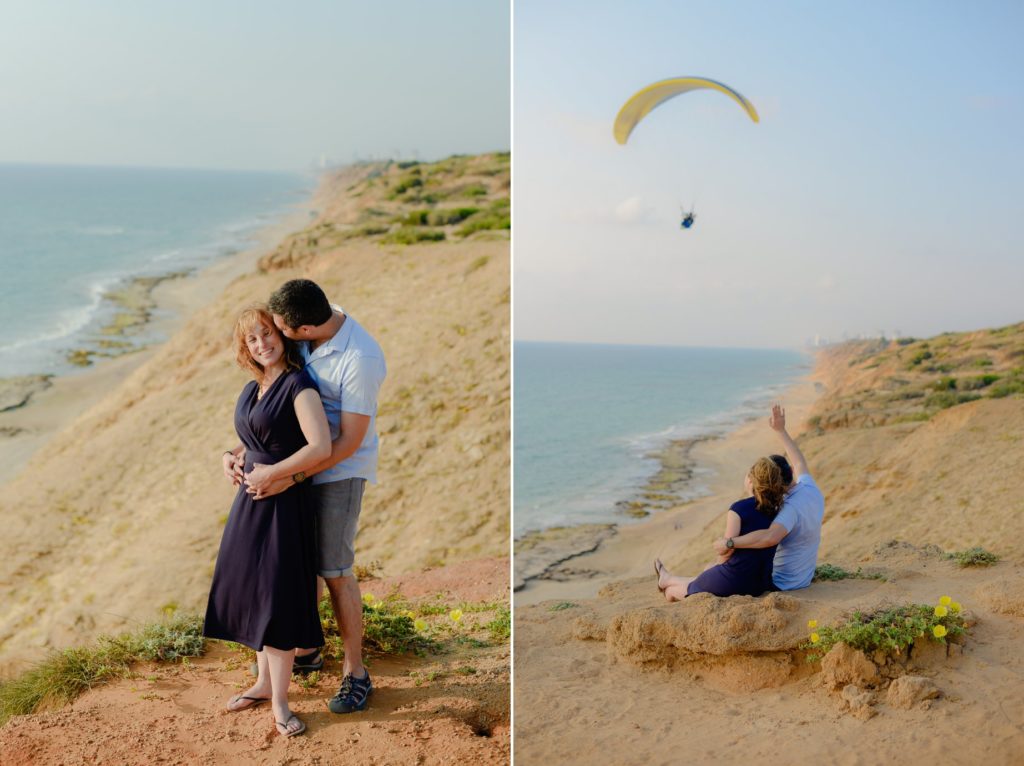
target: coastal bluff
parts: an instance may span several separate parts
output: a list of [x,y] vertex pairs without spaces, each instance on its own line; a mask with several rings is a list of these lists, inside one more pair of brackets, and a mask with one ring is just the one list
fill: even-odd
[[[804,761],[843,764],[898,762],[906,757],[1009,765],[1024,760],[1024,666],[1017,650],[1024,623],[1024,556],[1016,542],[1024,531],[1024,506],[1017,485],[1024,472],[1024,323],[1001,328],[936,336],[846,343],[819,351],[814,372],[800,390],[815,385],[814,400],[793,407],[790,425],[826,498],[818,579],[807,589],[757,598],[700,594],[670,605],[658,591],[650,561],[659,555],[676,574],[696,573],[710,562],[710,542],[722,533],[722,511],[742,493],[741,476],[753,458],[776,447],[762,422],[747,423],[700,454],[715,456],[714,494],[625,526],[571,563],[585,577],[541,580],[537,597],[516,606],[516,757],[524,763],[618,761],[787,764]],[[887,631],[913,638],[895,650],[860,650],[841,640],[816,653],[815,644],[838,634],[870,645]],[[552,728],[540,702],[559,698],[559,726]],[[941,614],[957,620],[947,636],[928,627]],[[893,615],[884,628],[858,628],[881,615]]]
[[97,405],[80,412],[0,489],[4,533],[0,538],[0,668],[7,675],[52,648],[70,647],[171,613],[202,612],[222,531],[234,491],[220,472],[220,454],[237,442],[232,423],[235,399],[248,379],[235,365],[230,334],[237,314],[290,278],[309,277],[378,339],[387,356],[388,376],[380,396],[377,428],[381,438],[380,484],[368,489],[358,541],[359,561],[390,577],[482,557],[507,555],[510,415],[509,154],[453,157],[436,163],[366,163],[326,173],[313,201],[311,220],[184,321],[182,328],[119,381]]

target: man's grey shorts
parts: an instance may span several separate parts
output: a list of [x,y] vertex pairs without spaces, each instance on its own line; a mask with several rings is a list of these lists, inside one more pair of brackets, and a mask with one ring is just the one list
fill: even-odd
[[313,504],[316,510],[316,524],[318,555],[318,574],[325,578],[334,578],[351,575],[354,562],[354,543],[366,480],[361,478],[351,478],[338,481],[312,485]]

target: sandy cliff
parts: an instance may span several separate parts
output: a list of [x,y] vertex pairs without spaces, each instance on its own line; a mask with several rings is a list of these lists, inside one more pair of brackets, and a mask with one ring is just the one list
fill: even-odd
[[385,576],[415,571],[425,566],[507,553],[509,494],[509,155],[454,158],[439,163],[366,165],[336,172],[325,179],[315,204],[318,214],[305,230],[295,233],[188,319],[184,328],[56,436],[0,492],[4,533],[0,539],[0,665],[38,654],[43,647],[79,644],[98,634],[153,619],[164,606],[196,611],[204,604],[215,555],[233,492],[219,472],[219,453],[236,443],[231,420],[236,397],[247,379],[234,365],[228,337],[239,309],[267,297],[281,282],[300,276],[312,278],[382,343],[390,370],[380,400],[378,427],[381,438],[380,484],[367,492],[358,549],[362,562],[381,561]]

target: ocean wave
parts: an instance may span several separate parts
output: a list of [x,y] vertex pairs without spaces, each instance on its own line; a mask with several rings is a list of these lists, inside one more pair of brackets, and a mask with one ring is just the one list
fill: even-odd
[[70,339],[90,325],[100,313],[105,295],[123,279],[119,276],[107,275],[98,278],[89,284],[87,290],[88,302],[80,306],[63,309],[55,313],[55,322],[38,333],[22,337],[5,344],[0,344],[0,354],[8,354],[36,346]]

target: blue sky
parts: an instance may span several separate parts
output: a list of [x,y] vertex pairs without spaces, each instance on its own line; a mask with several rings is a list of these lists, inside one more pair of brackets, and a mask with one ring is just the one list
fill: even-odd
[[380,0],[370,3],[352,0],[117,2],[111,1],[6,0],[0,7],[0,162],[18,162],[301,170],[325,156],[336,161],[400,155],[424,158],[509,149],[509,8],[507,2]]
[[[1016,38],[1024,23],[1024,5],[1007,3],[728,3],[694,2],[599,3],[516,1],[514,25],[515,337],[524,339],[724,346],[796,346],[815,334],[831,338],[880,331],[922,335],[1024,320],[1024,262],[1018,218],[1024,190],[1024,150],[1019,139],[1024,111],[1024,56]],[[627,96],[652,81],[678,75],[700,75],[729,83],[757,106],[762,122],[755,125],[728,98],[709,92],[688,94],[662,106],[639,125],[624,148],[611,139],[612,120]],[[679,207],[696,203],[698,222],[691,232],[678,231]]]

